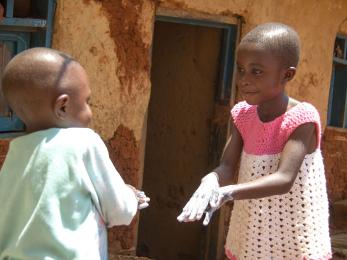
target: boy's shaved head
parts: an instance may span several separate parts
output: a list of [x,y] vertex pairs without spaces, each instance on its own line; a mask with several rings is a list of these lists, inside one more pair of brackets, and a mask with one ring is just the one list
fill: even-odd
[[55,50],[47,48],[33,48],[24,51],[15,56],[8,64],[4,71],[2,81],[2,90],[7,101],[12,109],[27,125],[40,120],[43,122],[50,122],[53,117],[53,108],[56,98],[63,93],[70,93],[74,87],[70,79],[65,76],[72,67],[80,66],[79,63],[67,55]]
[[8,98],[11,106],[11,99],[15,98],[15,95],[28,94],[28,99],[33,99],[36,97],[29,97],[38,90],[47,94],[50,92],[54,93],[63,87],[62,80],[65,72],[69,64],[74,61],[71,57],[52,49],[44,48],[33,48],[22,52],[13,58],[6,67],[3,75],[2,84],[3,91],[6,97]]
[[244,36],[240,44],[247,43],[254,43],[269,51],[273,53],[280,58],[284,66],[289,67],[296,67],[299,61],[300,51],[300,42],[299,37],[295,30],[288,26],[280,23],[266,23],[256,27]]
[[[45,105],[50,105],[61,91],[65,91],[69,86],[64,85],[64,75],[69,66],[76,62],[70,57],[65,54],[55,50],[46,48],[33,48],[24,51],[15,56],[7,65],[4,71],[2,81],[2,90],[7,101],[12,110],[26,123],[26,115],[31,111],[42,109],[45,109]],[[42,99],[44,99],[44,104],[42,103]]]

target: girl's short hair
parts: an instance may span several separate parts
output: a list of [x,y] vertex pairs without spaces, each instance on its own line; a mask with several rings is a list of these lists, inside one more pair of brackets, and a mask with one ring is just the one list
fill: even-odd
[[289,67],[295,67],[298,65],[300,53],[300,40],[298,35],[296,31],[292,28],[284,24],[278,23],[266,23],[257,26],[245,35],[241,41],[241,44],[249,42],[258,44],[262,47],[270,51],[280,58],[284,66]]

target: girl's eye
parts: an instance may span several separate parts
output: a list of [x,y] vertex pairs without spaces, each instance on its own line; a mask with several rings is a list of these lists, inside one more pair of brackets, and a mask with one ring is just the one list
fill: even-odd
[[252,69],[252,73],[256,75],[259,75],[263,73],[260,69]]
[[238,72],[240,73],[244,72],[244,69],[238,66],[237,69]]

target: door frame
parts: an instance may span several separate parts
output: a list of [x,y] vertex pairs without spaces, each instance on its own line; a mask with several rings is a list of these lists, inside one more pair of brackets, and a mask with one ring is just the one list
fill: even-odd
[[[225,33],[225,37],[223,37],[223,44],[222,48],[221,61],[223,69],[220,70],[218,91],[216,92],[215,99],[232,107],[236,101],[236,88],[235,84],[236,62],[236,49],[240,41],[242,29],[242,26],[245,22],[244,18],[239,15],[234,15],[229,17],[219,16],[213,16],[197,13],[193,14],[183,11],[176,11],[157,8],[155,16],[153,20],[153,29],[156,21],[170,22],[216,28],[224,29]],[[226,216],[229,216],[228,209],[222,207],[216,221],[217,225],[217,229],[212,232],[208,232],[206,241],[210,241],[217,237],[214,250],[211,251],[211,247],[206,247],[204,254],[204,260],[211,259],[211,252],[215,257],[212,259],[221,260],[225,258],[224,251],[224,235],[228,229],[225,225],[225,220]],[[145,150],[147,127],[147,119],[148,109],[146,113],[145,124],[143,134],[143,154]],[[236,35],[234,40],[235,42],[233,48],[231,42],[232,40],[233,30],[235,30],[234,35]],[[228,132],[226,142],[230,135],[230,123],[227,130]],[[153,30],[153,38],[154,36],[154,28]]]

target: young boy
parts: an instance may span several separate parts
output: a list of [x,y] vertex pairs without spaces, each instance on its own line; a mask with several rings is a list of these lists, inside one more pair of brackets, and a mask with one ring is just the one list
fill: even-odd
[[109,158],[108,152],[101,138],[93,131],[87,128],[92,116],[88,102],[90,95],[90,90],[86,72],[78,62],[63,53],[48,48],[34,48],[23,52],[14,57],[5,68],[2,85],[4,95],[11,108],[26,125],[27,134],[14,139],[10,144],[9,151],[0,174],[0,199],[1,203],[0,224],[0,260],[80,259],[107,259],[107,238],[106,227],[129,224],[139,208],[147,207],[149,199],[144,194],[125,184]]

